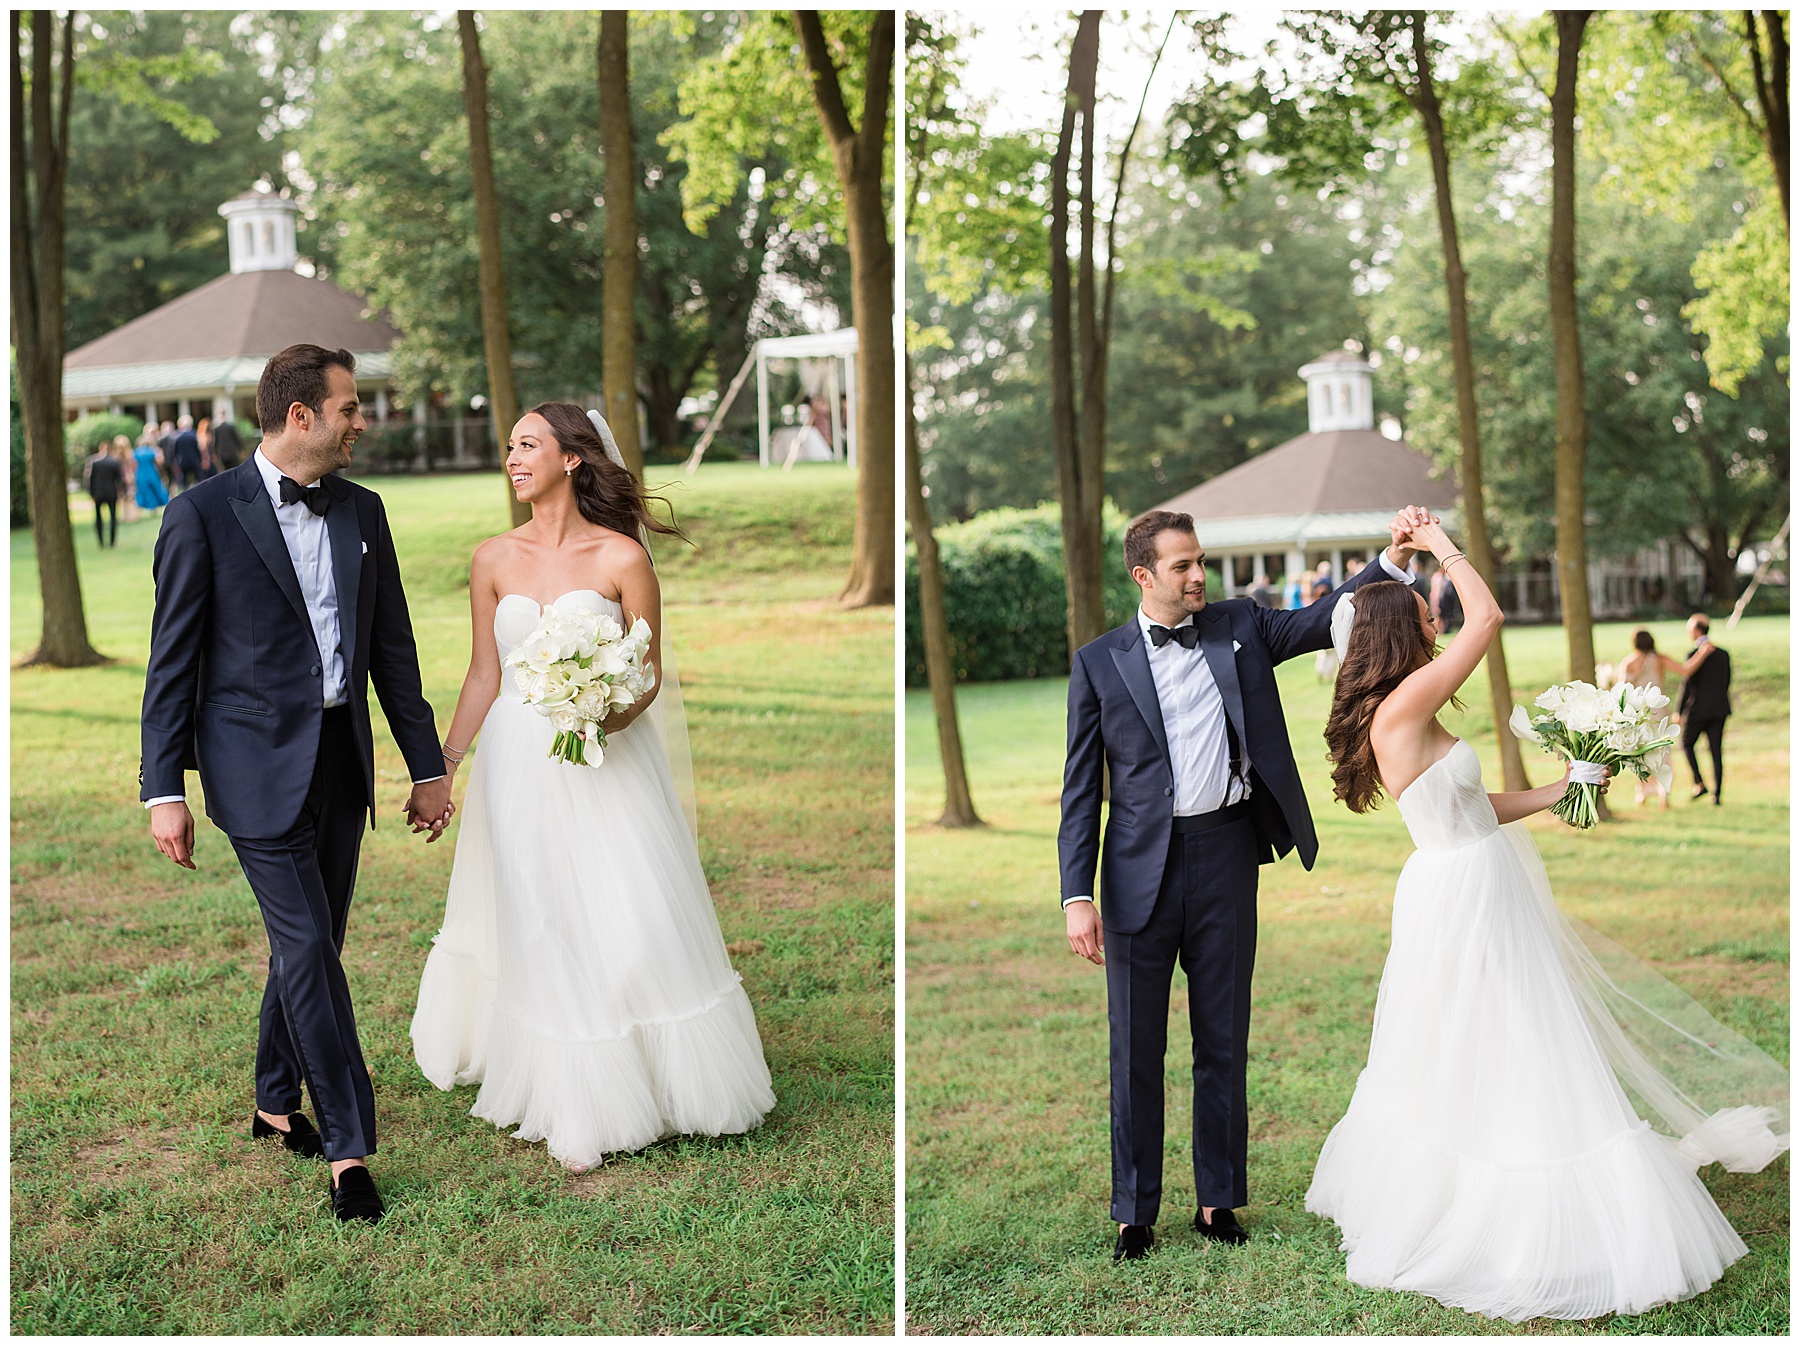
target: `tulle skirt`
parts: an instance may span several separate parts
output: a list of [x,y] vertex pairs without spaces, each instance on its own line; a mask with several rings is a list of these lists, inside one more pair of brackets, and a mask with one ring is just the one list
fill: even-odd
[[756,1127],[775,1103],[752,1009],[729,960],[691,836],[654,730],[642,721],[611,737],[599,769],[551,762],[549,723],[514,696],[501,696],[485,719],[466,792],[444,920],[424,969],[412,1031],[416,1061],[438,1088],[480,1083],[472,1112],[528,1141],[546,1140],[551,1154],[570,1167],[589,1168],[611,1152],[635,1150],[671,1134],[731,1135]]
[[1402,872],[1394,902],[1392,944],[1378,994],[1369,1058],[1348,1110],[1324,1145],[1305,1205],[1340,1225],[1350,1281],[1369,1287],[1416,1291],[1455,1307],[1515,1322],[1538,1316],[1573,1319],[1640,1311],[1701,1293],[1747,1250],[1696,1175],[1696,1165],[1718,1159],[1736,1168],[1759,1168],[1787,1145],[1767,1126],[1776,1113],[1751,1107],[1719,1110],[1680,1139],[1657,1133],[1636,1111],[1608,1054],[1616,1048],[1640,1062],[1631,1072],[1653,1089],[1661,1086],[1608,1021],[1593,987],[1606,979],[1554,905],[1544,868],[1527,831],[1513,825],[1456,850],[1414,853]]

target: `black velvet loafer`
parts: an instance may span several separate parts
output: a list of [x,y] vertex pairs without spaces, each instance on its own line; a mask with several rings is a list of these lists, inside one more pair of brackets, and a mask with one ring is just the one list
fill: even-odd
[[1113,1255],[1115,1263],[1127,1260],[1138,1260],[1144,1258],[1155,1241],[1153,1226],[1126,1225],[1119,1232]]
[[339,1221],[363,1220],[372,1223],[379,1221],[386,1210],[366,1166],[352,1166],[343,1172],[331,1188],[331,1201],[334,1214]]
[[324,1155],[321,1137],[305,1114],[296,1112],[288,1115],[289,1129],[284,1132],[270,1124],[258,1113],[253,1115],[252,1134],[253,1139],[260,1139],[270,1136],[279,1136],[285,1148],[304,1157],[323,1159]]
[[1249,1242],[1249,1235],[1237,1222],[1234,1212],[1227,1208],[1215,1208],[1210,1223],[1205,1220],[1201,1213],[1197,1212],[1194,1219],[1194,1229],[1207,1238],[1233,1245],[1240,1245]]

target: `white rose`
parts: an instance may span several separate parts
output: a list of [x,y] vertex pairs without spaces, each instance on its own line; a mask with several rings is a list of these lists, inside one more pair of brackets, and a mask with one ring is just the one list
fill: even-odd
[[595,683],[585,687],[572,702],[575,712],[588,721],[597,721],[605,717],[608,700],[608,691],[604,684]]
[[553,730],[560,734],[576,730],[581,723],[580,718],[573,710],[564,705],[550,709],[547,717]]

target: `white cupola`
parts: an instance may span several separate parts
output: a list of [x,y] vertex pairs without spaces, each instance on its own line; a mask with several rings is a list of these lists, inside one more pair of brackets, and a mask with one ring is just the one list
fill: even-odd
[[1372,366],[1359,355],[1345,349],[1328,353],[1297,371],[1308,385],[1309,429],[1312,433],[1345,430],[1374,429],[1372,390]]
[[226,219],[231,273],[293,270],[297,261],[295,221],[299,208],[294,201],[259,186],[219,206],[219,214]]

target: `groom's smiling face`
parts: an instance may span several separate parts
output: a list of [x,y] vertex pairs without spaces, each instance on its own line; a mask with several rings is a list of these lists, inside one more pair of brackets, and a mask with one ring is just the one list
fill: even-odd
[[1154,568],[1134,567],[1132,574],[1142,590],[1144,610],[1153,618],[1172,625],[1188,615],[1198,613],[1206,605],[1204,554],[1193,533],[1177,529],[1164,529],[1155,539],[1157,551]]

